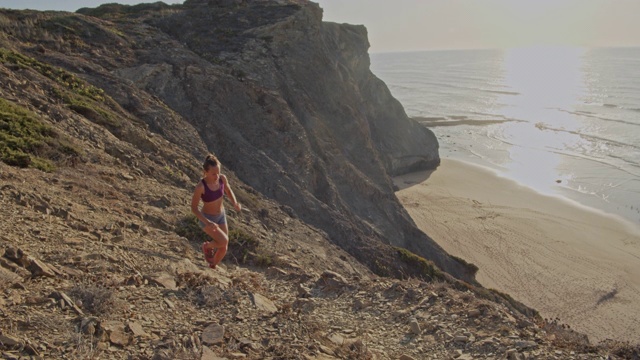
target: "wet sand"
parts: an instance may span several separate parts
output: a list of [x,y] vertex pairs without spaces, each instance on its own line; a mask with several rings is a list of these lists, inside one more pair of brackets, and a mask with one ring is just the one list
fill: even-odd
[[460,161],[445,159],[436,171],[414,173],[395,178],[394,182],[400,189],[396,194],[418,226],[450,253],[475,264],[480,268],[476,279],[485,286],[508,293],[516,299],[536,309],[546,318],[558,318],[575,329],[587,334],[593,343],[608,338],[638,342],[640,338],[640,229],[622,219],[589,209],[559,198],[542,195],[513,181],[498,176],[490,170]]

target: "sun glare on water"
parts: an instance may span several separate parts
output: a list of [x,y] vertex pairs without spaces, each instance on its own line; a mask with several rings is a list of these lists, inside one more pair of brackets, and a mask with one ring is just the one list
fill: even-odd
[[561,159],[554,149],[563,149],[574,145],[581,141],[580,136],[575,135],[581,125],[577,119],[565,110],[574,108],[584,95],[584,79],[582,71],[582,60],[586,49],[571,47],[528,47],[505,50],[503,63],[504,81],[510,92],[504,95],[497,102],[503,106],[501,113],[510,119],[521,120],[503,128],[502,137],[511,144],[516,144],[509,149],[511,162],[503,165],[520,181],[535,188],[549,190],[559,180],[570,178],[571,174],[559,174],[558,169]]

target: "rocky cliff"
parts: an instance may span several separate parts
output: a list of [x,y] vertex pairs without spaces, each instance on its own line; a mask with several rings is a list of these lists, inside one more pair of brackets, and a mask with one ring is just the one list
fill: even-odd
[[[286,206],[290,214],[327,232],[331,240],[381,274],[398,276],[421,275],[405,263],[396,247],[405,248],[435,262],[441,269],[461,279],[473,282],[475,268],[450,257],[432,240],[416,228],[395,197],[389,175],[438,165],[437,142],[431,132],[409,119],[383,83],[369,71],[366,33],[363,27],[322,23],[320,7],[310,2],[235,2],[187,1],[182,6],[169,6],[162,3],[134,6],[106,5],[96,9],[81,9],[79,14],[5,11],[0,19],[4,78],[3,98],[39,111],[38,116],[72,138],[85,142],[76,146],[100,149],[135,173],[155,176],[189,188],[198,178],[198,165],[206,152],[214,152],[246,185]],[[77,155],[73,163],[95,161]]]
[[[101,17],[122,34],[118,48],[123,57],[104,54],[104,68],[115,83],[107,84],[96,76],[87,78],[111,95],[125,85],[156,98],[181,117],[198,135],[193,137],[193,143],[203,143],[246,183],[263,194],[291,208],[294,215],[328,232],[333,241],[382,274],[400,274],[391,264],[394,256],[380,255],[395,252],[388,245],[406,248],[434,262],[442,269],[458,278],[473,281],[474,269],[450,257],[434,242],[416,228],[395,197],[389,175],[435,167],[439,162],[436,139],[430,131],[409,119],[383,83],[370,72],[365,27],[322,23],[322,10],[312,2],[234,2],[186,1],[183,7],[157,7],[137,16],[126,16],[128,8],[115,6],[80,10],[85,14]],[[169,139],[185,138],[180,126],[176,128],[163,120],[145,118],[151,128]],[[115,100],[125,108],[136,109],[124,95]]]

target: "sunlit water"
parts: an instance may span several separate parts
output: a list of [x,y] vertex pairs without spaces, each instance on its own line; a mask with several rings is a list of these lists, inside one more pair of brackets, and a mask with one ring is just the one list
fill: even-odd
[[408,115],[419,120],[432,129],[439,139],[441,156],[470,161],[494,168],[500,175],[511,178],[544,193],[566,197],[587,206],[622,216],[640,226],[640,48],[625,48],[589,49],[556,47],[495,50],[435,51],[408,53],[371,54],[372,71],[388,85],[392,93],[403,105]]

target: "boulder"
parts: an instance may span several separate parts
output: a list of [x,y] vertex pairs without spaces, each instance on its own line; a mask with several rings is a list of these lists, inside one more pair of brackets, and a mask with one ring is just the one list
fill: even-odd
[[163,287],[170,290],[177,290],[177,286],[176,281],[174,277],[168,273],[164,272],[161,272],[145,276],[146,279],[155,284]]
[[224,338],[225,330],[224,326],[216,324],[212,324],[205,328],[202,333],[201,338],[203,344],[208,345],[219,345],[224,343]]
[[278,311],[278,309],[274,303],[270,300],[264,296],[257,293],[251,293],[251,299],[255,307],[265,312],[270,313],[274,313]]

